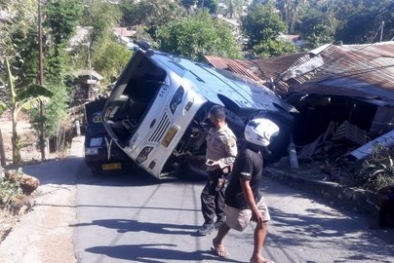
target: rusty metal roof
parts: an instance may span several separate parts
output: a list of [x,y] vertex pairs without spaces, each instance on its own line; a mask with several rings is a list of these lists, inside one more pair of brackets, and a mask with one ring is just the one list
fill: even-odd
[[242,74],[245,70],[261,80],[266,81],[272,77],[275,77],[287,69],[301,57],[308,53],[298,53],[296,54],[266,59],[252,60],[244,60],[223,58],[214,56],[204,56],[210,64],[217,68],[226,69],[232,71],[236,73]]
[[266,81],[272,77],[275,81],[276,87],[283,96],[288,96],[294,94],[316,94],[333,95],[355,97],[380,105],[389,105],[394,106],[394,41],[360,45],[344,45],[340,46],[332,45],[326,45],[311,51],[273,58],[268,59],[250,60],[234,60],[208,56],[207,59],[213,66],[227,69],[247,76],[251,73],[256,77]]
[[293,83],[289,88],[289,93],[318,94],[335,95],[356,97],[380,105],[394,105],[394,42],[386,42],[367,45],[331,46],[326,49],[320,54],[323,59],[324,63],[320,68],[302,75],[295,77]]

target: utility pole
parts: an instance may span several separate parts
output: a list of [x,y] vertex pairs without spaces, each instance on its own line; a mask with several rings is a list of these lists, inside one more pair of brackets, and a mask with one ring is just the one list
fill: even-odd
[[381,26],[380,38],[380,42],[382,42],[383,36],[384,25],[385,23],[383,20]]
[[88,49],[88,60],[89,74],[89,78],[91,82],[92,80],[92,73],[91,58],[91,47],[90,38],[89,41],[87,45]]
[[[39,85],[42,86],[44,85],[44,77],[43,58],[43,42],[42,23],[41,4],[41,0],[38,0],[38,21],[39,53]],[[40,110],[40,141],[41,161],[47,160],[46,159],[45,148],[45,137],[44,116],[44,107],[43,102],[40,98],[39,100]]]

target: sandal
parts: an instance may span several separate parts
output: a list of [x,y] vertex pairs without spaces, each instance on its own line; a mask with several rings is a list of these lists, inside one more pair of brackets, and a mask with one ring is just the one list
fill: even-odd
[[219,257],[224,258],[228,258],[230,254],[229,253],[226,249],[221,250],[216,247],[217,248],[213,247],[211,249],[214,254]]
[[250,263],[276,263],[274,261],[268,260],[265,260],[261,261],[250,261]]

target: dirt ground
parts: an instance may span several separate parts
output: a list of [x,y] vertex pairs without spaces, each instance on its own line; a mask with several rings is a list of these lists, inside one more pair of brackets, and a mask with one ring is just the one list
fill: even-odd
[[[41,156],[39,151],[35,150],[31,142],[36,141],[36,137],[32,131],[30,125],[28,121],[22,119],[18,124],[17,128],[18,132],[22,139],[22,143],[31,145],[26,145],[21,152],[23,161],[26,162],[35,162],[40,159],[36,158]],[[11,142],[12,134],[12,125],[11,121],[7,118],[0,121],[0,126],[4,144],[4,148],[6,156],[7,164],[11,164],[12,158],[12,146]],[[7,211],[0,211],[0,244],[6,237],[12,229],[12,228],[22,215],[12,215]]]
[[[56,230],[58,225],[67,224],[75,218],[74,214],[73,205],[75,193],[75,186],[67,186],[54,190],[52,184],[47,184],[38,188],[32,197],[35,204],[50,202],[60,206],[64,205],[67,209],[62,209],[61,215],[55,211],[58,207],[47,206],[39,207],[33,206],[32,210],[16,215],[11,215],[8,211],[0,210],[0,259],[7,259],[6,262],[74,262],[71,251],[73,251],[72,244],[68,239],[57,238],[58,233],[53,233],[53,231],[64,231],[60,228]],[[18,123],[18,133],[21,137],[23,147],[21,152],[23,164],[20,166],[23,170],[24,165],[41,163],[41,152],[34,146],[38,139],[36,134],[32,130],[28,121],[26,118],[22,118]],[[40,242],[40,247],[47,247],[48,252],[54,243],[64,242],[64,244],[59,244],[67,253],[58,252],[60,258],[56,260],[48,258],[41,254],[38,259],[30,258],[23,258],[24,253],[20,254],[24,250],[38,249],[29,245],[33,240]],[[5,117],[0,120],[0,126],[3,138],[7,164],[11,164],[12,158],[12,148],[11,140],[12,128],[11,121]],[[61,163],[67,152],[60,153],[51,153],[46,156],[49,162],[57,162]],[[42,240],[43,236],[49,237]],[[20,168],[10,166],[15,169]]]

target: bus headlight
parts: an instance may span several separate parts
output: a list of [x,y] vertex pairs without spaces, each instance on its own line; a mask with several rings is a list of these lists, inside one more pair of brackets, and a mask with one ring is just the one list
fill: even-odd
[[98,148],[92,147],[87,147],[89,148],[85,148],[85,155],[98,155]]
[[149,154],[153,148],[154,147],[145,147],[140,153],[136,159],[136,163],[139,164],[140,164],[145,161],[148,157]]
[[175,93],[171,101],[170,105],[170,109],[172,113],[173,114],[174,114],[176,109],[178,106],[182,101],[184,93],[184,88],[181,86],[180,86]]

